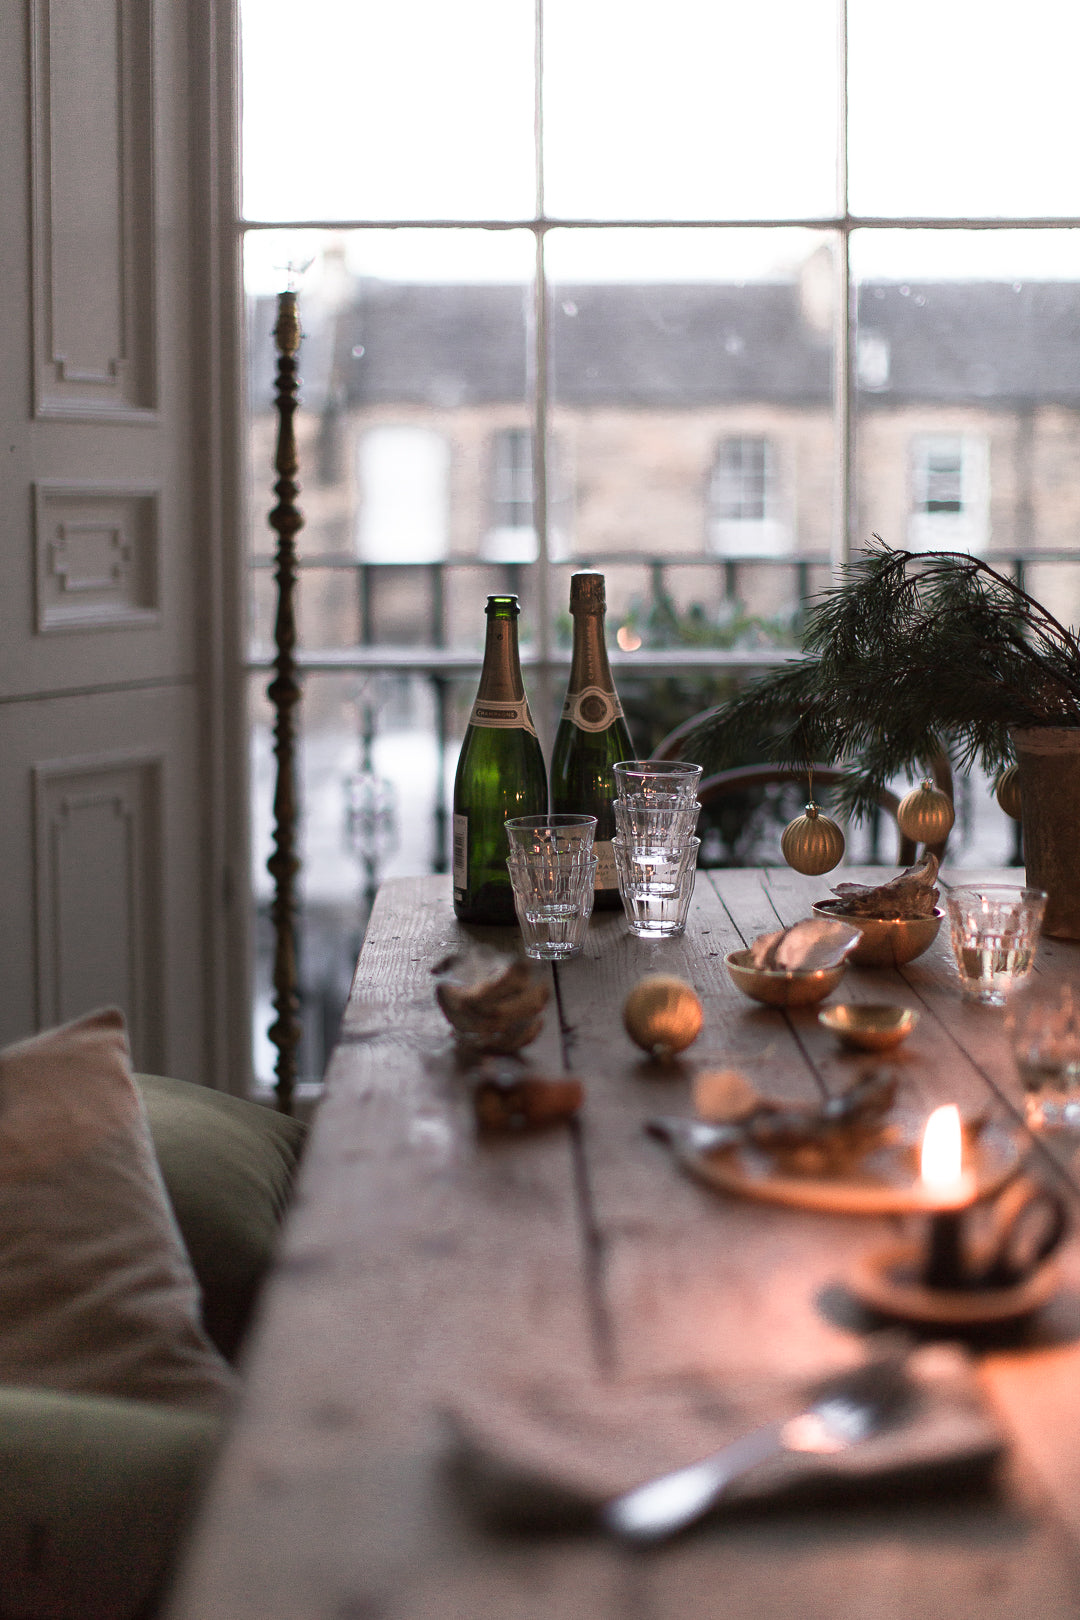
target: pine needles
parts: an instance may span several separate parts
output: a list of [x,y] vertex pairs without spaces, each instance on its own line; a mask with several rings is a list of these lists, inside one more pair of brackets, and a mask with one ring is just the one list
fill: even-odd
[[878,538],[809,613],[803,638],[804,658],[754,682],[706,716],[684,747],[710,771],[723,769],[753,750],[799,770],[814,762],[845,765],[850,777],[837,794],[843,811],[858,816],[874,807],[879,790],[900,775],[926,771],[943,752],[964,770],[977,762],[992,775],[1011,761],[1008,733],[1010,726],[1080,726],[1080,641],[1036,600],[980,559],[954,551],[916,554],[888,547]]

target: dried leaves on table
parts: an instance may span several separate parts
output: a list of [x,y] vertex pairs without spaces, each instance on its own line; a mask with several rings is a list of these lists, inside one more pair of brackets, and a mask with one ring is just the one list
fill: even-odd
[[884,884],[871,886],[855,883],[842,883],[834,886],[833,893],[838,897],[831,909],[837,914],[870,917],[881,920],[933,917],[940,893],[935,885],[939,866],[937,858],[928,851],[918,863]]
[[473,1107],[478,1127],[485,1131],[515,1131],[538,1128],[573,1118],[583,1103],[583,1085],[576,1077],[551,1077],[528,1073],[517,1054],[538,1036],[551,990],[547,977],[541,977],[527,959],[480,947],[446,958],[436,966],[436,1000],[452,1027],[469,1069]]
[[448,957],[436,966],[436,997],[460,1044],[474,1053],[512,1054],[530,1043],[540,1033],[544,1009],[550,997],[550,984],[536,975],[528,959],[499,953],[482,948]]
[[804,919],[786,929],[757,936],[749,947],[753,967],[791,972],[809,972],[836,966],[859,942],[862,937],[857,929],[840,921],[821,919]]
[[485,1131],[510,1131],[537,1128],[562,1122],[571,1118],[581,1109],[584,1095],[583,1083],[574,1077],[552,1078],[530,1075],[510,1079],[481,1075],[472,1093],[477,1125]]
[[868,1070],[844,1092],[831,1098],[822,1107],[801,1107],[764,1102],[740,1122],[747,1143],[770,1156],[781,1170],[796,1175],[832,1175],[844,1173],[894,1135],[886,1119],[896,1097],[897,1077],[886,1070]]

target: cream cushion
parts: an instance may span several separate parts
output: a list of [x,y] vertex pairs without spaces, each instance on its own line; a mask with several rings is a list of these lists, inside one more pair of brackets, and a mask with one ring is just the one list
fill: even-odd
[[201,1328],[197,1285],[158,1170],[143,1106],[132,1077],[123,1015],[108,1008],[0,1051],[0,1383],[133,1398],[206,1411],[222,1411],[232,1393],[235,1377]]

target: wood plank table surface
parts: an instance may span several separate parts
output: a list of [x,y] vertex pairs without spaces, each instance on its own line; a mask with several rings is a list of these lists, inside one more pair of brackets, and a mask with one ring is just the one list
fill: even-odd
[[[685,1536],[649,1551],[624,1547],[595,1529],[512,1535],[487,1527],[459,1496],[447,1467],[446,1409],[504,1399],[508,1389],[574,1382],[599,1389],[651,1390],[698,1378],[723,1391],[785,1391],[857,1359],[859,1333],[830,1303],[855,1257],[897,1235],[897,1220],[784,1209],[715,1192],[688,1177],[642,1125],[654,1113],[691,1115],[693,1079],[699,1071],[737,1066],[765,1095],[813,1102],[845,1085],[867,1060],[843,1052],[809,1009],[765,1010],[737,993],[722,964],[726,952],[806,915],[830,885],[783,869],[699,872],[686,936],[658,943],[631,938],[619,914],[595,915],[583,956],[557,967],[542,1035],[526,1054],[536,1073],[582,1077],[587,1099],[577,1122],[536,1133],[477,1135],[465,1073],[433,994],[432,965],[472,936],[515,948],[510,930],[465,930],[454,921],[448,878],[396,879],[381,888],[315,1121],[296,1199],[247,1362],[243,1403],[221,1457],[168,1610],[170,1620],[685,1620],[700,1616],[881,1620],[1076,1617],[1080,1606],[1080,1242],[1064,1246],[1061,1290],[1024,1331],[979,1348],[977,1375],[1008,1442],[995,1482],[980,1489],[717,1514]],[[905,1099],[919,1112],[953,1100],[969,1115],[993,1107],[1022,1127],[1021,1090],[1004,1040],[1002,1011],[962,1003],[944,924],[931,950],[901,970],[849,970],[835,999],[904,1002],[922,1013],[916,1031],[894,1057]],[[695,986],[705,1007],[704,1032],[679,1063],[658,1067],[633,1048],[621,1025],[622,1000],[644,972],[677,973]],[[1035,970],[1045,982],[1080,979],[1080,943],[1043,940]],[[1035,1147],[1076,1214],[1080,1184],[1066,1152]],[[870,882],[893,873],[844,872]]]

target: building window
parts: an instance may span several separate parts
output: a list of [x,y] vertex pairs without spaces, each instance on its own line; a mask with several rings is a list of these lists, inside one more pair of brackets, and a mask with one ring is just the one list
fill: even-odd
[[382,563],[422,563],[443,560],[448,550],[449,447],[444,437],[431,429],[408,425],[384,425],[365,430],[358,443],[357,552],[362,561]]
[[949,549],[978,552],[986,548],[989,538],[989,460],[986,440],[976,435],[924,434],[913,439],[911,469],[912,489],[908,539],[912,550]]
[[741,436],[723,439],[718,446],[707,493],[707,535],[710,549],[716,554],[726,556],[768,556],[789,549],[790,537],[779,518],[779,493],[778,460],[773,441],[761,436]]

